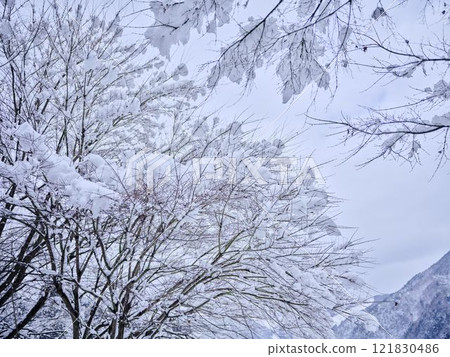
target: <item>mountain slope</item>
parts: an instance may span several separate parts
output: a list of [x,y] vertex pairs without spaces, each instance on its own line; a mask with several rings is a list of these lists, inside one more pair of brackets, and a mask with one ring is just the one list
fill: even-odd
[[423,272],[416,275],[400,290],[392,294],[376,296],[374,302],[365,310],[378,320],[380,327],[374,331],[367,330],[362,323],[348,319],[344,321],[334,329],[337,338],[435,338],[450,339],[450,251],[439,260],[439,261]]

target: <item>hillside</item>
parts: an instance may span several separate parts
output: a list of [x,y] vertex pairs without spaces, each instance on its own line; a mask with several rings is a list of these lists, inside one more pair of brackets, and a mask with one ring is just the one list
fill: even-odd
[[413,277],[403,288],[392,294],[382,295],[375,297],[374,302],[365,310],[377,319],[381,326],[375,331],[369,331],[360,323],[348,319],[344,321],[334,329],[337,338],[437,338],[446,339],[450,338],[450,251],[436,263],[426,270]]

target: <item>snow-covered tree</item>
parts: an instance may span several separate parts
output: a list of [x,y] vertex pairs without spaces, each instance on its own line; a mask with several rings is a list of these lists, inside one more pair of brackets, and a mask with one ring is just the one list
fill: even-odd
[[[120,19],[127,17],[126,7],[116,13],[106,6],[92,10],[81,3],[62,4],[56,1],[1,3],[0,73],[0,189],[0,335],[4,337],[143,338],[178,337],[257,337],[266,336],[331,337],[332,316],[356,314],[352,308],[359,302],[350,293],[364,286],[353,271],[364,259],[357,242],[342,236],[332,217],[335,200],[313,180],[290,173],[287,181],[280,182],[277,171],[271,166],[271,159],[280,160],[285,142],[258,140],[238,122],[222,124],[216,118],[200,115],[195,99],[204,92],[187,79],[186,65],[166,62],[145,52],[161,37],[149,32],[142,39],[124,30]],[[150,154],[157,153],[163,158],[170,177],[142,177],[130,168],[130,160],[143,151],[144,168],[148,171]],[[208,160],[221,157],[221,171],[235,174],[212,180]],[[203,164],[193,177],[187,172],[200,160]],[[249,168],[258,167],[257,176],[249,177]]]

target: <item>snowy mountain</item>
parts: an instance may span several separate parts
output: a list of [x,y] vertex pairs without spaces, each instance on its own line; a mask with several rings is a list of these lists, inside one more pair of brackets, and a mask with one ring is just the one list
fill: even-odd
[[369,331],[361,323],[347,319],[335,328],[336,337],[341,338],[432,338],[450,339],[450,251],[445,256],[425,271],[416,275],[400,290],[392,294],[382,295],[375,297],[374,302],[365,310],[379,321],[380,327],[374,331]]

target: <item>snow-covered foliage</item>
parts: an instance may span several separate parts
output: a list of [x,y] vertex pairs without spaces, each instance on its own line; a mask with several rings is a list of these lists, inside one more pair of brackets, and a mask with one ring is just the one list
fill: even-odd
[[[171,47],[176,44],[185,44],[189,41],[191,29],[195,29],[199,32],[217,33],[220,28],[250,13],[250,17],[239,22],[238,31],[234,39],[224,44],[218,59],[213,65],[209,74],[208,87],[215,87],[219,80],[225,77],[238,84],[244,80],[248,83],[255,78],[257,69],[266,64],[276,64],[276,71],[281,83],[283,102],[288,102],[293,96],[301,93],[305,87],[312,83],[321,88],[328,88],[330,84],[329,70],[337,63],[337,58],[346,45],[351,29],[348,25],[352,11],[352,5],[350,1],[295,0],[266,2],[262,7],[261,1],[209,0],[167,1],[150,1],[156,22],[146,32],[147,37],[158,39],[155,44],[163,55],[169,57]],[[266,12],[254,14],[254,5],[265,8],[270,5]]]
[[[159,35],[147,32],[145,41],[126,42],[119,14],[111,18],[90,12],[83,5],[62,6],[57,2],[44,1],[39,7],[27,2],[2,5],[0,65],[0,155],[0,333],[1,337],[111,338],[210,337],[251,337],[272,336],[331,337],[332,316],[349,314],[357,302],[349,293],[363,284],[352,271],[364,259],[356,243],[343,237],[331,216],[335,201],[320,186],[306,180],[301,186],[279,185],[265,162],[262,170],[269,183],[263,186],[245,178],[244,172],[238,172],[234,180],[217,180],[196,184],[182,175],[183,171],[149,190],[143,185],[132,187],[126,184],[127,160],[140,151],[158,152],[171,158],[178,168],[187,167],[191,159],[209,157],[232,157],[239,161],[254,157],[269,159],[283,154],[283,141],[255,141],[239,122],[221,125],[218,120],[196,114],[195,99],[203,92],[186,79],[187,71],[183,64],[176,64],[173,70],[164,69],[164,60],[144,54],[149,43],[158,43]],[[217,27],[226,22],[229,9],[224,1],[223,14],[216,19]]]

